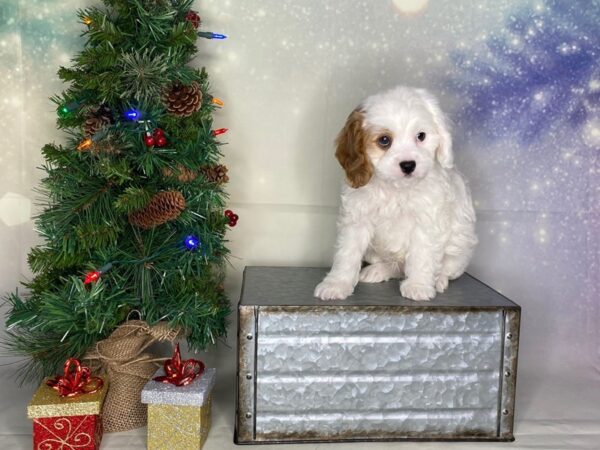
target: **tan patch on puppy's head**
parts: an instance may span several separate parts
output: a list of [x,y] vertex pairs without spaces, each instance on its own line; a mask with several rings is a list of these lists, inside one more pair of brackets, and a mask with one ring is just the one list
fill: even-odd
[[363,127],[364,113],[359,109],[355,109],[349,116],[344,127],[342,129],[336,139],[336,150],[335,155],[340,164],[345,171],[348,182],[353,188],[358,188],[367,184],[371,178],[374,170],[367,151],[367,147],[370,147],[369,134]]

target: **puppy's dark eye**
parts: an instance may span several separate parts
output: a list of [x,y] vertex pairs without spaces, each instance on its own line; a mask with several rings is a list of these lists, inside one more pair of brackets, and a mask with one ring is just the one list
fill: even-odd
[[417,137],[418,141],[422,142],[424,141],[426,137],[426,133],[424,132],[419,132],[417,135]]
[[393,139],[389,136],[387,135],[383,135],[377,138],[377,144],[380,148],[384,149],[388,149],[391,145]]

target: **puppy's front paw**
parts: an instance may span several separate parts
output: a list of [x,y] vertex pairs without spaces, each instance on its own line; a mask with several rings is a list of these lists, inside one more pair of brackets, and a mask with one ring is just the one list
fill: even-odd
[[314,296],[323,300],[341,300],[346,298],[353,293],[353,287],[351,283],[340,281],[331,280],[325,279],[321,283],[317,285],[314,292]]
[[401,282],[400,287],[401,295],[406,298],[416,301],[428,301],[435,297],[436,293],[436,289],[432,286],[407,279]]
[[447,289],[449,282],[448,276],[440,275],[437,280],[436,283],[436,290],[438,293],[442,293]]
[[376,283],[383,282],[388,280],[392,277],[393,273],[389,265],[389,264],[380,263],[376,263],[367,266],[362,269],[359,276],[359,280],[362,282],[371,283]]

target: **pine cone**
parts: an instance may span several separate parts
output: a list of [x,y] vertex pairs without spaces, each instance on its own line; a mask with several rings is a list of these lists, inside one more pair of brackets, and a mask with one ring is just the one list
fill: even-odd
[[94,135],[104,127],[110,125],[114,122],[114,118],[111,110],[107,105],[103,104],[96,108],[91,111],[87,116],[83,126],[85,136],[90,137]]
[[99,117],[89,116],[85,121],[83,127],[84,133],[86,137],[91,137],[99,131],[104,127],[110,125],[110,120],[104,117]]
[[93,115],[100,118],[107,119],[112,125],[114,122],[114,118],[113,113],[109,106],[105,104],[102,104],[97,108],[93,111],[92,115]]
[[202,102],[202,92],[197,82],[192,82],[192,84],[188,86],[177,84],[173,85],[169,90],[165,92],[162,99],[169,113],[182,117],[188,117],[200,109]]
[[198,176],[198,172],[194,170],[188,168],[180,164],[178,164],[175,170],[168,168],[164,168],[162,172],[165,177],[171,178],[176,177],[179,181],[184,183],[189,182],[193,180]]
[[179,216],[186,206],[185,197],[178,191],[164,191],[156,194],[145,207],[129,215],[129,223],[143,229],[149,229],[175,219]]
[[229,180],[228,174],[227,176],[228,168],[223,165],[217,165],[215,166],[205,166],[201,168],[201,171],[207,181],[214,183],[221,184],[227,183]]

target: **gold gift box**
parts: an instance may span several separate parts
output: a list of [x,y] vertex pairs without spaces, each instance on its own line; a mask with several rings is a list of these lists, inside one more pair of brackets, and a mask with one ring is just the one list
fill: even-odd
[[103,385],[101,389],[94,393],[88,394],[83,394],[73,397],[60,397],[57,391],[46,384],[50,378],[45,379],[34,395],[28,406],[27,410],[28,418],[32,419],[39,418],[63,416],[99,415],[101,411],[104,399],[108,390],[108,379],[105,377],[100,377],[103,381]]
[[201,449],[206,441],[211,424],[211,398],[210,395],[202,407],[194,406],[186,406],[163,404],[148,404],[148,441],[147,446],[148,450],[156,450],[175,449],[182,450]]
[[[148,404],[148,439],[147,446],[148,450],[197,450],[202,448],[207,438],[211,424],[211,414],[212,392],[215,381],[216,369],[206,369],[202,375],[186,386],[175,386],[171,384],[150,380],[142,391],[142,403]],[[159,369],[155,376],[164,375],[163,369]]]

